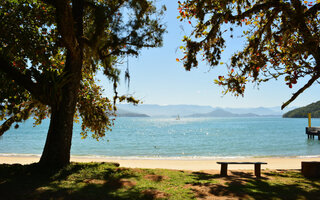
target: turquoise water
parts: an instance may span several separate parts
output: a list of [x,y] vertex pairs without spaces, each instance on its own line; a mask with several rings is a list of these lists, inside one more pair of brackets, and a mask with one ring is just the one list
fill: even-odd
[[[320,143],[317,139],[313,140],[308,140],[305,134],[305,128],[308,119],[259,118],[182,118],[180,121],[173,118],[117,118],[113,131],[108,133],[104,140],[98,141],[91,138],[81,139],[79,123],[74,125],[74,133],[71,154],[79,156],[117,157],[161,158],[170,158],[174,159],[185,158],[242,157],[248,157],[269,156],[273,157],[292,156],[320,156]],[[41,125],[34,128],[31,121],[21,124],[19,129],[12,129],[3,135],[0,140],[0,155],[6,155],[29,154],[36,155],[40,155],[44,145],[49,121],[47,120]],[[313,119],[312,126],[320,126],[320,119]]]

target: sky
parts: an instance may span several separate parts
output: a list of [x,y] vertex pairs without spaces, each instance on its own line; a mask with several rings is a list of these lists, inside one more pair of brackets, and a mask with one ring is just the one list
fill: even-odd
[[[163,21],[167,27],[167,32],[164,37],[163,47],[143,50],[138,58],[133,57],[129,57],[130,87],[127,87],[124,80],[124,72],[127,65],[125,62],[120,68],[122,72],[121,80],[121,84],[118,89],[119,95],[126,94],[130,94],[139,99],[145,104],[174,105],[184,104],[191,105],[208,105],[214,107],[230,107],[237,108],[260,107],[273,107],[280,106],[291,97],[291,95],[306,83],[306,80],[302,80],[291,89],[287,86],[282,78],[264,83],[258,87],[253,84],[247,84],[246,91],[244,97],[235,97],[230,94],[222,95],[223,88],[213,83],[214,79],[226,72],[226,67],[222,65],[211,68],[204,62],[199,62],[199,67],[186,72],[182,64],[175,59],[183,57],[179,47],[183,44],[181,40],[191,29],[190,25],[186,22],[181,22],[177,19],[178,13],[178,4],[176,0],[158,0],[159,5],[165,5],[167,9]],[[304,106],[317,101],[320,99],[320,86],[317,84],[311,87],[301,95],[292,103],[288,106]],[[227,48],[225,49],[221,62],[228,62],[233,52],[243,46],[242,40],[237,38],[232,40],[227,37]],[[112,85],[105,77],[100,74],[98,78],[105,90],[105,95],[112,96]]]

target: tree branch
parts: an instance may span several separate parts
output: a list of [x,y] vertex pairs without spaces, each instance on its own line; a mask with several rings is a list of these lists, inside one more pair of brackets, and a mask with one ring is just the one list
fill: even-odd
[[316,61],[317,65],[315,68],[316,70],[320,70],[319,69],[320,58],[318,56],[319,54],[318,41],[316,37],[314,37],[307,25],[305,19],[305,14],[301,5],[301,1],[297,0],[292,1],[294,2],[293,6],[294,6],[296,10],[296,14],[294,17],[290,16],[299,23],[297,25],[300,35],[301,34],[304,40],[305,46],[306,46],[310,49],[309,50],[313,56]]
[[[20,121],[24,120],[28,118],[25,116],[29,116],[31,109],[33,109],[35,104],[34,103],[30,103],[27,107],[20,112],[14,115],[4,122],[0,127],[0,138],[4,133],[5,132],[10,129],[11,125],[15,122],[22,122]],[[19,114],[20,116],[20,117],[18,116]]]
[[13,80],[20,86],[24,88],[29,91],[32,95],[36,97],[40,100],[42,99],[40,97],[42,94],[39,84],[33,82],[30,77],[22,73],[17,69],[13,66],[11,65],[7,59],[5,59],[3,55],[0,55],[0,71],[4,72],[9,78]]
[[316,74],[309,80],[307,84],[306,84],[295,93],[293,95],[288,101],[284,103],[281,107],[282,110],[287,106],[293,101],[302,93],[308,88],[315,82],[317,81],[317,80],[320,76],[320,74],[316,73],[318,74]]
[[311,16],[316,14],[318,10],[319,12],[320,8],[320,3],[318,3],[316,4],[306,11],[305,14],[307,16]]
[[77,48],[79,48],[79,41],[77,41],[76,35],[74,27],[74,21],[72,12],[71,8],[68,3],[68,1],[62,0],[56,0],[54,4],[56,8],[56,17],[58,30],[62,37],[63,43],[68,50],[73,54],[75,53]]
[[0,137],[8,130],[9,130],[11,126],[15,121],[14,118],[15,120],[15,116],[13,116],[11,117],[3,123],[0,127]]
[[229,15],[229,16],[228,20],[232,19],[233,20],[238,20],[243,19],[247,17],[251,17],[252,15],[257,13],[261,11],[262,10],[268,10],[273,7],[273,8],[282,7],[280,6],[284,7],[286,5],[283,3],[278,2],[280,1],[271,1],[261,4],[257,4],[255,5],[250,9],[244,12],[237,15]]

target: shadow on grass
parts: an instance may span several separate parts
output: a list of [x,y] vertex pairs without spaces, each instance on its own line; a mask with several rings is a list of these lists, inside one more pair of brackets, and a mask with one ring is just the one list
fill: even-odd
[[130,178],[135,178],[136,174],[131,170],[123,168],[119,168],[111,164],[104,164],[92,163],[86,164],[74,163],[55,173],[40,170],[36,164],[28,165],[10,165],[4,164],[0,165],[0,200],[33,199],[57,199],[61,200],[74,199],[83,199],[81,200],[91,199],[154,199],[156,191],[153,187],[146,191],[142,191],[133,184],[128,184]]
[[225,197],[239,199],[310,199],[315,200],[320,199],[320,179],[307,179],[301,176],[301,173],[297,172],[280,172],[264,173],[262,178],[256,178],[253,174],[241,172],[230,172],[230,176],[226,177],[221,177],[218,175],[213,175],[202,173],[193,173],[193,176],[199,176],[193,179],[200,180],[206,179],[212,181],[213,184],[206,183],[201,185],[197,182],[191,183],[191,188],[198,198],[202,198]]
[[30,165],[0,165],[0,199],[5,200],[36,199],[34,200],[49,199],[69,200],[78,199],[84,200],[99,199],[121,200],[128,199],[144,200],[151,199],[194,199],[194,196],[199,198],[208,199],[222,198],[241,199],[311,199],[313,200],[320,199],[320,179],[307,179],[303,177],[299,171],[282,171],[266,172],[262,173],[262,178],[257,178],[251,173],[235,171],[229,171],[229,177],[222,177],[218,174],[211,174],[200,172],[185,173],[185,172],[165,170],[134,169],[120,168],[113,164],[105,163],[73,163],[58,172],[49,172],[44,170],[40,170],[36,164]]
[[211,180],[215,178],[219,178],[221,176],[217,174],[210,174],[202,172],[193,172],[192,175],[194,180],[199,180],[197,181],[206,180]]

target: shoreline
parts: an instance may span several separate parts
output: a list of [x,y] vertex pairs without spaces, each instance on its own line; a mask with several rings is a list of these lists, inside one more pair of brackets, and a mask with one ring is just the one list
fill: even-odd
[[[198,158],[186,158],[188,159],[181,158],[177,159],[163,158],[148,158],[108,157],[101,157],[79,156],[71,156],[71,162],[116,162],[120,164],[120,167],[137,168],[165,169],[184,170],[196,171],[207,170],[220,170],[220,165],[215,162],[221,161],[256,162],[267,162],[268,164],[260,166],[263,169],[268,169],[272,170],[283,169],[283,170],[290,169],[301,169],[301,161],[316,161],[320,162],[320,155],[316,155],[314,156],[306,156],[284,157],[254,157],[232,158],[227,157],[211,158],[204,158],[206,159]],[[29,164],[34,163],[39,161],[41,155],[9,155],[5,157],[3,153],[0,157],[0,164]],[[228,169],[235,170],[253,170],[253,165],[228,165]]]
[[[284,158],[293,159],[298,158],[296,159],[304,158],[308,159],[309,158],[316,158],[314,159],[320,158],[320,154],[318,155],[286,155],[272,156],[274,155],[267,156],[269,155],[255,156],[119,156],[97,155],[93,154],[83,155],[77,155],[71,154],[71,158],[84,159],[97,159],[114,160],[112,159],[119,160],[215,160],[220,159],[225,160],[236,159],[267,158]],[[31,157],[40,158],[42,154],[38,154],[26,153],[27,154],[22,153],[0,153],[0,157]]]

